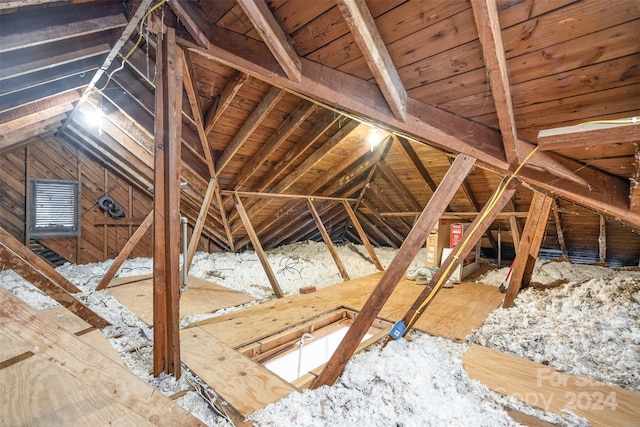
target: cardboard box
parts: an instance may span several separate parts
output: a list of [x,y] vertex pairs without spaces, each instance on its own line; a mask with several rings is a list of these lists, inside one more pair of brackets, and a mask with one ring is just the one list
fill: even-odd
[[[454,223],[450,225],[450,236],[449,247],[453,248],[462,240],[463,240],[471,224],[472,223]],[[476,242],[469,253],[465,258],[462,265],[465,266],[475,263],[477,260],[478,243]]]
[[[456,268],[452,271],[451,278],[452,282],[458,283],[462,281],[466,277],[472,273],[477,270],[479,264],[476,256],[474,263],[463,265],[465,263],[462,263]],[[453,250],[453,248],[443,248],[442,259],[446,259]]]
[[446,219],[440,219],[433,228],[427,237],[426,244],[426,267],[438,267],[441,262],[441,257],[443,248],[449,247],[450,225],[456,222],[456,220]]

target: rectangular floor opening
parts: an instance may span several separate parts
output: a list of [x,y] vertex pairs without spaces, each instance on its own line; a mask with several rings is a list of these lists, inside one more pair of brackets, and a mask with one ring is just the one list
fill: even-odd
[[[319,373],[338,347],[357,315],[355,311],[343,308],[298,325],[292,328],[238,349],[245,354],[285,380],[301,388],[308,387]],[[377,318],[361,341],[360,349],[372,344],[385,335],[392,324],[388,322]]]

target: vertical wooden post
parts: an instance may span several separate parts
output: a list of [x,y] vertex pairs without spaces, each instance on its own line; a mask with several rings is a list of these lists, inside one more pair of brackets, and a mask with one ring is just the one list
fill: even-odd
[[236,208],[239,214],[241,220],[252,243],[270,283],[276,297],[283,298],[284,296],[276,277],[269,263],[266,255],[260,242],[256,232],[251,223],[248,215],[238,195],[236,193]]
[[379,271],[383,271],[384,269],[382,265],[374,251],[366,234],[355,213],[347,201],[343,201],[343,204],[363,244],[367,250],[371,259],[376,267]]
[[24,178],[25,188],[25,208],[24,241],[24,245],[29,248],[30,246],[30,239],[29,226],[31,222],[30,213],[31,215],[31,210],[28,205],[30,202],[27,196],[30,194],[29,185],[29,179],[31,176],[31,144],[25,145],[25,174]]
[[556,230],[561,251],[563,259],[568,259],[568,254],[566,244],[564,237],[562,222],[560,211],[559,203],[557,198],[554,198],[552,209]]
[[600,223],[599,232],[599,236],[598,240],[599,246],[599,262],[606,265],[606,254],[607,250],[606,235],[606,220],[603,215],[599,215],[599,225]]
[[175,42],[175,29],[167,28],[166,34],[158,33],[156,97],[155,150],[154,175],[154,270],[153,274],[154,298],[153,318],[154,330],[154,365],[153,372],[156,377],[164,372],[172,374],[179,379],[181,373],[179,333],[179,293],[180,213],[179,209],[180,193],[180,158],[182,91],[182,57]]
[[392,262],[365,303],[356,319],[322,372],[315,381],[311,388],[317,388],[323,385],[332,385],[343,370],[345,366],[354,353],[365,334],[388,299],[426,239],[427,234],[433,227],[448,205],[463,181],[474,165],[475,159],[470,156],[459,154],[404,241]]
[[532,274],[540,247],[542,242],[553,200],[553,198],[542,193],[535,191],[533,197],[518,250],[518,255],[515,259],[510,278],[503,305],[504,308],[508,308],[513,307],[515,298],[518,292],[523,285],[528,285]]
[[327,231],[323,224],[319,214],[316,209],[311,200],[307,198],[307,204],[310,212],[324,240],[326,245],[329,250],[331,255],[334,260],[338,269],[343,280],[351,280],[344,265],[338,254],[336,249]]
[[510,217],[509,215],[510,230],[514,247],[514,248],[516,255],[518,254],[518,250],[520,242],[520,234],[519,225],[517,219],[515,215],[511,215]]

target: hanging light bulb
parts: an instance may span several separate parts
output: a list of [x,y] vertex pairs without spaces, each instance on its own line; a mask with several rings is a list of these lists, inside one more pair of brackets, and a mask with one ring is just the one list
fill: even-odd
[[367,136],[367,140],[370,145],[372,151],[380,144],[385,137],[386,136],[386,132],[385,132],[380,129],[376,127],[371,127],[369,132]]

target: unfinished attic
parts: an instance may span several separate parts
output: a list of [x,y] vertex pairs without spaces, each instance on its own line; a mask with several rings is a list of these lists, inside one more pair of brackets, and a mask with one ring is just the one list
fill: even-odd
[[0,5],[0,369],[0,425],[164,425],[269,426],[417,425],[638,426],[640,415],[640,2],[631,0],[1,0]]

